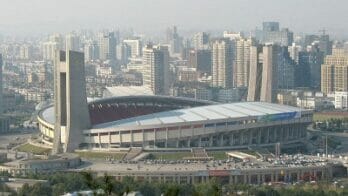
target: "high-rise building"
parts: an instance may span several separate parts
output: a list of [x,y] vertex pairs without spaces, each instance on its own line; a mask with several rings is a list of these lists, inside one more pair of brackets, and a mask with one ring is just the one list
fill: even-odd
[[189,66],[195,68],[196,68],[196,70],[202,73],[208,73],[210,76],[212,67],[211,65],[212,61],[211,60],[212,55],[211,50],[206,49],[202,50],[197,50],[193,49],[189,51]]
[[235,87],[246,87],[248,86],[249,78],[250,58],[250,48],[254,43],[252,39],[239,39],[234,42],[235,46],[234,65],[234,69],[233,71],[234,75],[233,77],[235,81],[234,80]]
[[23,45],[21,45],[20,48],[19,54],[19,58],[23,60],[28,60],[32,58],[33,53],[33,49],[31,45],[25,44]]
[[84,49],[85,61],[88,61],[95,60],[99,59],[99,47],[97,43],[91,40],[86,43],[85,44]]
[[250,69],[248,90],[248,94],[247,101],[254,101],[275,102],[276,100],[277,90],[278,86],[277,82],[278,82],[277,76],[278,72],[279,54],[279,46],[275,45],[266,45],[262,46],[252,46],[250,52]]
[[299,54],[302,50],[302,47],[296,44],[297,43],[292,43],[292,45],[288,47],[288,50],[291,58],[297,63],[299,63]]
[[113,32],[102,32],[104,33],[99,33],[98,38],[99,52],[99,56],[100,60],[108,60],[115,61],[116,59],[116,39]]
[[55,125],[54,129],[53,154],[65,152],[72,152],[79,147],[79,144],[82,143],[82,131],[85,129],[90,128],[91,125],[87,102],[84,65],[84,54],[76,51],[60,51],[56,56],[54,76],[54,99]]
[[56,52],[60,50],[60,44],[58,42],[48,41],[49,42],[44,42],[42,46],[42,55],[44,60],[48,60],[53,61],[55,60],[55,56]]
[[200,32],[195,34],[194,35],[192,39],[192,45],[195,49],[199,50],[200,49],[207,49],[209,44],[209,34],[208,34],[204,32]]
[[279,49],[278,51],[279,53],[277,57],[278,62],[278,66],[277,71],[278,69],[277,78],[277,88],[282,89],[293,89],[295,86],[295,72],[297,65],[297,63],[292,59],[288,50],[288,47],[285,46],[277,48]]
[[348,91],[348,55],[343,52],[344,49],[333,49],[332,55],[329,55],[325,57],[324,63],[321,67],[321,91],[326,94],[331,93],[333,93],[337,91],[341,91],[345,92]]
[[314,44],[310,46],[308,46],[306,51],[303,51],[299,52],[298,57],[298,66],[297,66],[295,74],[296,82],[295,86],[300,87],[309,87],[315,89],[320,89],[321,75],[321,65],[323,64],[324,58],[324,53],[319,49],[318,45]]
[[275,22],[264,22],[263,25],[263,37],[262,41],[263,43],[267,43],[276,44],[282,46],[290,46],[293,42],[293,32],[289,31],[289,29],[285,28],[279,30],[279,23]]
[[147,80],[145,79],[144,84],[145,86],[149,86],[153,92],[157,95],[168,95],[169,93],[169,54],[168,47],[159,45],[158,46],[154,46],[150,44],[149,44],[144,48],[143,53],[143,65],[145,69],[149,70],[148,73],[149,76],[143,76],[143,78],[148,78]]
[[233,58],[233,54],[231,41],[228,39],[218,39],[213,42],[212,45],[212,85],[215,87],[220,87],[228,89],[233,87],[233,61],[232,63]]
[[166,41],[170,46],[170,53],[173,54],[180,54],[183,47],[183,40],[180,36],[177,31],[177,27],[175,26],[171,27],[173,28],[168,28],[166,32]]
[[65,42],[66,44],[66,51],[72,50],[73,51],[80,51],[80,37],[77,35],[73,33],[70,33],[66,35],[66,40],[65,38],[66,42]]
[[140,38],[136,38],[132,39],[127,39],[122,42],[127,45],[129,48],[130,46],[130,57],[141,57],[142,55],[142,42]]
[[130,46],[125,43],[120,43],[117,47],[117,58],[118,62],[122,65],[124,65],[128,64],[129,60],[130,56],[131,58],[132,53],[131,49],[132,49]]
[[263,22],[263,29],[264,33],[266,30],[266,32],[275,31],[279,31],[280,27],[279,22]]
[[325,32],[322,33],[324,34],[318,35],[306,35],[304,41],[303,47],[312,46],[312,45],[316,45],[319,47],[320,51],[324,53],[324,56],[333,54],[332,53],[332,47],[333,43],[330,39],[329,35],[325,34]]
[[3,79],[2,75],[3,71],[2,69],[3,65],[2,54],[0,54],[0,133],[4,133],[9,131],[10,129],[10,121],[9,117],[3,116],[2,115],[4,111],[3,112],[4,107],[3,98]]

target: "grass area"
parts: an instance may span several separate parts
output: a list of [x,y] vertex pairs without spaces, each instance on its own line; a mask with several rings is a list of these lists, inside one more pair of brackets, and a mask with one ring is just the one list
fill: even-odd
[[324,121],[332,119],[342,119],[347,118],[347,115],[345,113],[339,114],[341,113],[314,113],[313,118],[314,121]]
[[214,160],[225,160],[229,157],[226,155],[226,151],[208,151],[208,155],[214,158]]
[[45,148],[32,145],[28,143],[23,145],[22,145],[17,148],[16,149],[21,152],[27,152],[39,155],[42,155],[49,154],[51,150],[50,148]]
[[97,152],[83,151],[79,151],[75,153],[78,154],[81,158],[92,159],[101,159],[112,158],[116,160],[121,160],[125,154],[126,153],[116,152]]
[[166,160],[181,160],[185,157],[192,157],[192,153],[190,152],[165,152],[161,153],[151,153],[149,157],[150,159],[161,160],[159,159]]

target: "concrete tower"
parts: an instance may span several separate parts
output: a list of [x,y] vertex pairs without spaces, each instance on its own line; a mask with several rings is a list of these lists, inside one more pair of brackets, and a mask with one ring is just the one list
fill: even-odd
[[79,147],[82,142],[82,131],[90,127],[91,126],[87,102],[84,63],[84,54],[79,52],[71,51],[65,52],[61,51],[56,55],[55,67],[54,90],[54,104],[55,116],[55,135],[53,145],[53,154],[65,152],[72,152]]
[[278,71],[279,46],[275,45],[267,45],[263,46],[252,46],[250,52],[250,71],[249,78],[248,95],[247,100],[250,101],[275,102],[278,86],[277,81],[278,83],[277,74],[278,76],[277,70]]

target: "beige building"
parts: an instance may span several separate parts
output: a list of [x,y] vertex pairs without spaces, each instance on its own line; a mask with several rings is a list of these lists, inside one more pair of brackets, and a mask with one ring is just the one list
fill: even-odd
[[343,49],[333,49],[333,54],[331,55],[326,56],[324,63],[321,68],[321,91],[326,94],[331,93],[338,91],[348,91],[348,55],[343,52]]
[[252,45],[252,40],[250,39],[241,39],[236,41],[235,61],[234,72],[235,86],[238,87],[247,87],[248,85],[249,76],[250,60],[250,48]]
[[156,95],[168,95],[169,93],[169,54],[168,47],[164,46],[154,46],[149,44],[144,48],[143,53],[143,69],[148,70],[143,73],[143,80],[144,85],[150,87]]
[[233,87],[233,75],[232,54],[233,56],[231,42],[227,39],[220,39],[215,41],[214,41],[212,45],[212,74],[213,80],[212,84],[214,87],[231,88]]

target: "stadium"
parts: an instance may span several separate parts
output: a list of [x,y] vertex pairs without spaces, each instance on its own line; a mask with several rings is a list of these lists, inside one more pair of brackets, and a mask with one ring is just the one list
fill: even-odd
[[66,152],[73,152],[77,149],[108,149],[138,147],[145,149],[159,150],[164,149],[188,149],[196,147],[210,149],[246,148],[252,146],[271,146],[277,143],[287,146],[300,143],[306,136],[306,128],[312,121],[312,111],[294,107],[262,102],[247,102],[222,104],[206,101],[193,99],[153,95],[153,92],[142,87],[123,87],[107,88],[107,94],[104,98],[87,102],[85,82],[84,69],[83,53],[71,51],[66,52],[61,51],[58,65],[56,69],[54,105],[40,110],[38,117],[39,127],[44,142],[53,146],[53,153]]
[[[245,148],[251,146],[271,146],[277,143],[286,144],[299,144],[305,139],[307,126],[312,122],[312,111],[289,106],[260,102],[248,102],[221,104],[207,101],[185,98],[149,95],[124,95],[106,98],[88,102],[88,106],[91,128],[82,131],[83,138],[79,148],[96,149],[105,149],[139,147],[146,149],[186,149],[196,147],[203,147],[207,149],[222,149]],[[54,107],[50,106],[40,111],[38,117],[39,127],[44,142],[52,145],[55,125]],[[61,126],[61,142],[65,142],[64,133],[65,127]]]

